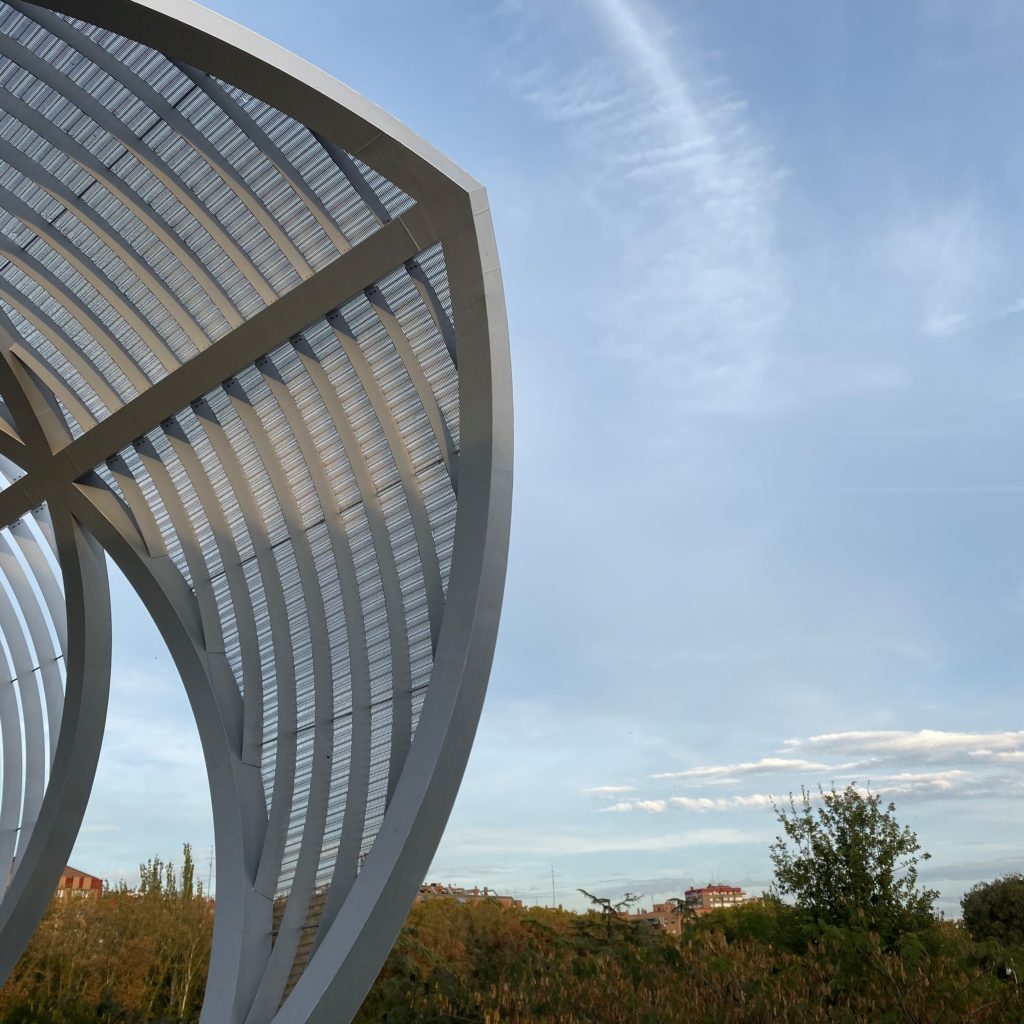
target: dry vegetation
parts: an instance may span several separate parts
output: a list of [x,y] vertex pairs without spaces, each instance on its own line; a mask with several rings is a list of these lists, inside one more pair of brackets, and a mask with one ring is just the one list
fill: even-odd
[[[719,912],[690,927],[681,940],[593,913],[584,916],[543,909],[509,909],[490,903],[467,905],[434,900],[416,907],[358,1018],[358,1024],[470,1024],[664,1024],[699,1021],[744,1024],[791,1022],[945,1024],[1024,1021],[1024,1001],[1012,970],[1024,961],[1024,950],[974,942],[957,926],[942,921],[904,939],[888,953],[869,932],[813,927],[787,908],[772,904]],[[52,906],[13,977],[0,992],[0,1024],[122,1024],[196,1021],[201,1000],[212,923],[206,900],[164,882],[141,893],[110,891],[100,899]]]
[[888,1021],[921,1024],[1024,1021],[1024,1000],[1013,976],[1003,972],[1023,951],[975,943],[954,924],[938,922],[885,953],[878,938],[862,931],[813,928],[786,908],[771,905],[720,911],[688,929],[681,940],[621,921],[609,932],[598,914],[579,916],[547,910],[511,910],[492,905],[464,906],[435,902],[417,906],[359,1017],[359,1024],[441,1021],[486,1024],[650,1024],[703,1021],[733,1024]]

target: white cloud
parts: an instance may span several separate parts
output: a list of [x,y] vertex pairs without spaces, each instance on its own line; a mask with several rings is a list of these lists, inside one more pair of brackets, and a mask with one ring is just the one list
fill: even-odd
[[583,793],[590,795],[611,795],[636,791],[635,787],[630,785],[605,785],[603,786],[590,787],[582,790]]
[[1019,749],[994,751],[989,749],[981,749],[968,752],[970,756],[979,760],[989,761],[997,763],[1017,763],[1024,762],[1024,750]]
[[451,829],[445,835],[436,859],[450,858],[455,850],[461,855],[478,854],[546,856],[556,854],[587,854],[641,851],[660,852],[694,847],[759,843],[761,839],[747,831],[733,828],[706,828],[654,835],[629,832],[613,835],[598,834],[583,829],[558,833],[545,830],[518,829],[513,827]]
[[656,799],[650,800],[640,800],[634,802],[634,807],[641,810],[645,810],[654,813],[662,813],[666,808],[666,800]]
[[609,290],[603,282],[594,304],[594,317],[604,337],[604,353],[626,362],[649,381],[670,384],[674,400],[690,408],[727,412],[755,412],[774,402],[766,381],[776,333],[789,302],[774,239],[776,198],[781,173],[749,124],[744,103],[719,89],[713,89],[694,72],[695,60],[659,21],[655,12],[630,0],[594,0],[590,5],[610,49],[611,61],[599,54],[574,69],[534,69],[518,76],[520,93],[548,119],[559,124],[582,161],[579,192],[619,241],[610,258],[617,259],[619,286]]
[[985,791],[976,787],[969,788],[965,785],[973,780],[973,775],[961,769],[949,769],[935,772],[905,772],[879,777],[870,781],[871,790],[886,797],[899,796],[936,796],[945,795],[975,798]]
[[682,810],[711,811],[755,808],[754,809],[772,808],[774,799],[768,794],[751,794],[722,798],[714,798],[674,797],[670,799],[671,805]]
[[651,775],[651,779],[690,779],[699,780],[706,779],[710,781],[720,776],[727,776],[731,778],[744,775],[786,771],[823,771],[846,766],[835,766],[804,760],[773,757],[765,757],[757,761],[715,766],[702,766],[675,772],[665,772]]
[[631,811],[634,809],[634,803],[627,801],[621,801],[607,807],[602,810],[611,813],[623,813]]
[[627,801],[618,803],[606,810],[622,813],[639,810],[655,813],[662,813],[668,808],[700,812],[772,807],[773,798],[767,794],[752,794],[718,798],[694,797],[680,796],[663,799]]
[[880,776],[873,781],[900,784],[909,784],[925,782],[937,784],[946,787],[951,786],[953,782],[971,777],[969,773],[961,769],[950,769],[941,771],[927,772],[904,772]]
[[644,799],[646,800],[622,801],[601,810],[606,812],[617,813],[630,812],[636,810],[642,810],[651,813],[661,813],[665,811],[668,805],[665,799]]
[[[785,751],[853,755],[854,759],[830,764],[797,757],[768,756],[746,762],[700,766],[676,772],[651,774],[654,784],[683,781],[693,787],[736,782],[740,777],[770,773],[785,778],[804,773],[824,775],[839,788],[850,783],[863,795],[874,793],[884,798],[956,799],[1011,798],[1024,796],[1024,782],[998,772],[999,765],[1024,762],[1024,732],[965,733],[927,730],[912,731],[878,730],[826,734],[784,741]],[[693,812],[721,812],[772,808],[773,796],[764,792],[713,797],[688,794],[621,800],[603,810],[621,814],[644,811],[658,815],[672,809]],[[812,803],[822,800],[818,785],[806,786]]]
[[803,739],[787,739],[783,744],[789,754],[809,749],[817,753],[872,756],[885,759],[897,758],[925,761],[957,757],[982,756],[976,752],[985,751],[992,753],[1012,751],[1024,747],[1024,731],[1011,731],[986,733],[946,731],[924,729],[915,731],[890,730],[854,731],[818,735]]

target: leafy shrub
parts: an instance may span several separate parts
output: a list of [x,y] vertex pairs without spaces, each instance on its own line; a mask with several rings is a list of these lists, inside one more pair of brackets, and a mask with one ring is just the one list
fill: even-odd
[[968,891],[961,901],[964,925],[971,937],[977,940],[992,938],[1006,944],[1024,944],[1024,877],[1020,874],[1011,874],[991,882],[977,884]]

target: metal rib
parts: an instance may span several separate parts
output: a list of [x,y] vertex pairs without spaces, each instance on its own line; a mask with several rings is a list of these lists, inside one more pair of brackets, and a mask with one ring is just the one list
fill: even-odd
[[303,335],[294,341],[296,352],[328,412],[355,479],[372,538],[385,601],[390,646],[393,683],[393,727],[391,749],[392,768],[389,778],[389,794],[401,769],[411,736],[411,714],[409,706],[411,683],[409,644],[404,603],[391,538],[366,457],[344,405],[320,361]]
[[334,312],[328,319],[362,385],[363,390],[370,402],[393,457],[401,479],[420,554],[425,586],[432,641],[432,646],[436,648],[444,602],[444,595],[437,552],[427,511],[405,440],[395,421],[386,398],[381,389],[356,337],[340,312]]
[[28,631],[28,635],[35,652],[35,663],[42,679],[47,721],[48,751],[48,761],[52,763],[60,728],[64,697],[63,682],[58,664],[59,658],[53,647],[51,636],[41,607],[21,564],[4,536],[0,532],[0,570],[7,580]]
[[235,193],[301,276],[307,276],[313,272],[305,258],[259,197],[233,165],[224,158],[204,134],[146,80],[133,72],[92,39],[54,14],[15,0],[9,0],[12,6],[76,50],[144,103],[164,122],[192,147]]
[[[306,339],[301,336],[294,341],[296,352],[328,411],[355,478],[373,542],[384,596],[391,655],[392,679],[392,728],[389,773],[389,797],[403,765],[411,738],[411,709],[410,704],[411,678],[408,637],[402,593],[389,532],[364,452],[338,393]],[[318,933],[318,939],[336,916],[356,876],[361,833],[354,838],[342,837]],[[356,757],[355,745],[357,733],[353,727],[353,761]],[[349,805],[346,799],[346,816],[343,828],[349,824]],[[369,764],[368,734],[367,730],[365,755]]]
[[[286,525],[308,615],[312,652],[315,711],[313,734],[313,757],[305,822],[297,867],[285,909],[285,916],[247,1022],[253,1024],[269,1019],[281,998],[307,911],[324,831],[330,778],[330,761],[333,709],[331,654],[328,642],[326,616],[313,558],[294,498],[262,423],[245,392],[236,381],[230,381],[224,389],[257,451],[271,484]],[[279,877],[281,863],[278,856],[277,863],[260,864],[260,875]],[[282,849],[287,822],[286,818],[277,825],[282,829]],[[275,824],[272,807],[268,839]],[[294,786],[294,760],[289,785]],[[275,797],[278,780],[275,770]],[[283,723],[279,722],[279,738]]]
[[[349,659],[349,676],[352,708],[351,743],[343,824],[332,885],[356,875],[364,822],[370,770],[371,680],[362,602],[357,581],[357,572],[345,525],[319,453],[291,393],[273,362],[268,358],[259,367],[285,417],[302,454],[324,516],[341,588]],[[300,880],[297,870],[295,886],[301,894],[313,885],[318,865],[313,859],[312,842],[306,842],[310,852],[302,866],[311,865]],[[296,946],[306,919],[306,913],[289,915],[286,907],[285,919],[294,932]],[[328,771],[325,788],[325,800],[329,797],[330,775]],[[278,967],[286,980],[292,968]],[[316,857],[321,856],[318,843]],[[327,696],[333,709],[333,700]]]
[[454,492],[458,494],[458,453],[446,421],[421,365],[404,330],[379,287],[375,285],[365,290],[365,294],[375,314],[387,333],[414,387],[435,438],[440,456],[443,460]]
[[[264,512],[256,501],[245,473],[227,435],[208,401],[203,399],[192,405],[199,423],[208,438],[234,492],[250,536],[262,583],[271,629],[275,685],[278,703],[278,727],[274,779],[269,804],[269,818],[262,845],[255,885],[257,890],[271,901],[274,897],[292,796],[289,770],[294,771],[295,749],[295,679],[294,656],[284,594],[277,565],[270,544]],[[262,741],[262,692],[247,690],[245,694],[245,721]]]
[[215,78],[183,62],[175,62],[177,67],[222,110],[274,166],[293,191],[301,200],[339,252],[346,252],[352,245],[316,193],[287,157],[270,137],[227,90]]
[[227,581],[238,635],[242,673],[243,713],[242,746],[242,762],[258,767],[260,763],[260,748],[262,733],[262,696],[263,680],[253,602],[240,567],[241,557],[220,502],[212,486],[206,469],[196,454],[193,444],[177,421],[169,421],[164,427],[164,432],[192,485],[207,518],[220,555],[223,571]]
[[43,709],[31,654],[13,605],[4,588],[0,587],[0,632],[10,654],[13,671],[12,682],[16,683],[20,699],[25,739],[25,765],[24,800],[15,859],[19,862],[37,818],[43,799],[48,768]]
[[165,284],[127,242],[124,237],[112,231],[105,220],[89,204],[81,202],[81,197],[58,178],[9,142],[0,137],[0,158],[41,190],[66,206],[65,211],[90,229],[135,275],[159,301],[186,333],[198,350],[210,345],[209,339],[185,304]]
[[[243,722],[242,698],[223,651],[223,641],[219,611],[198,537],[167,468],[149,437],[138,440],[134,448],[167,513],[187,564],[201,631],[197,641],[205,652],[207,680],[220,708],[221,719],[229,734],[238,738],[240,751]],[[133,508],[130,498],[128,502],[138,519],[150,512],[148,504]],[[142,492],[127,489],[125,495],[137,495]]]
[[38,377],[60,401],[83,430],[96,423],[96,417],[60,375],[31,347],[16,344],[9,347],[10,354],[19,361]]
[[[61,653],[66,660],[68,651],[67,617],[64,593],[36,537],[26,522],[22,520],[11,525],[10,530],[25,558],[38,586],[57,637]],[[38,514],[42,516],[48,516],[46,509],[42,507]]]
[[63,725],[56,746],[49,782],[34,828],[23,825],[19,839],[18,867],[0,904],[0,931],[5,939],[0,945],[0,977],[6,977],[49,903],[56,877],[67,863],[87,801],[95,771],[105,718],[110,664],[110,613],[104,557],[96,544],[64,511],[56,513],[55,532],[71,619]]
[[10,419],[9,412],[4,405],[0,402],[0,452],[16,463],[22,463],[27,458],[27,449]]
[[457,346],[454,327],[433,285],[417,259],[412,259],[405,264],[406,270],[421,297],[445,344],[454,367],[458,368],[457,353]]
[[[0,185],[0,208],[28,227],[84,279],[88,282],[107,303],[142,340],[168,372],[180,365],[181,360],[138,308],[91,259],[74,246],[63,234],[29,205]],[[109,353],[111,348],[106,342],[108,338],[116,339],[118,335],[107,327],[97,339]],[[20,266],[15,258],[11,260]]]
[[148,204],[142,201],[126,183],[88,149],[76,140],[56,127],[48,118],[19,98],[5,92],[1,109],[15,118],[84,171],[88,172],[109,194],[113,196],[159,239],[182,266],[196,281],[232,327],[238,326],[243,320],[238,308],[220,283],[202,261],[198,260],[165,218]]
[[[121,406],[124,402],[90,357],[78,347],[70,335],[24,294],[0,275],[0,297],[30,323],[74,368],[94,391],[98,399],[111,411]],[[26,347],[31,347],[30,342],[22,337],[16,327],[13,336],[21,339]]]
[[0,645],[0,741],[2,745],[2,791],[0,795],[0,905],[12,870],[22,818],[23,760],[21,717],[13,679],[14,675],[4,649]]
[[37,54],[4,34],[0,34],[0,53],[49,86],[57,93],[70,100],[86,115],[118,142],[155,176],[221,247],[243,273],[266,303],[272,303],[276,296],[269,283],[233,237],[222,227],[217,219],[195,196],[179,175],[164,162],[152,148],[142,141],[105,107]]
[[191,588],[195,596],[203,628],[203,646],[208,652],[224,650],[219,611],[199,541],[175,484],[168,470],[149,437],[143,437],[135,443],[134,448],[169,517],[170,523],[179,543],[191,580]]
[[313,132],[314,136],[358,194],[380,225],[388,223],[392,218],[384,204],[351,157],[345,150],[318,133]]
[[89,328],[92,335],[137,391],[143,392],[148,388],[151,381],[131,354],[123,347],[98,316],[63,282],[37,260],[11,241],[5,234],[0,233],[0,253],[37,284],[42,286],[70,312],[84,326]]
[[234,1005],[248,1002],[269,948],[260,943],[260,935],[269,935],[270,901],[261,898],[253,886],[256,856],[261,841],[260,828],[266,817],[258,770],[241,762],[239,755],[240,738],[233,732],[231,709],[225,709],[216,685],[208,670],[208,655],[198,642],[201,632],[195,601],[179,571],[168,558],[149,556],[127,508],[94,473],[71,491],[69,504],[77,518],[88,526],[135,589],[156,624],[179,670],[199,732],[210,783],[218,874],[217,909],[210,972],[220,983],[207,989],[203,1021],[240,1020]]
[[131,518],[133,529],[133,535],[137,535],[137,545],[141,546],[150,559],[164,558],[170,561],[170,556],[154,514],[146,499],[141,486],[122,455],[119,454],[108,459],[106,464],[117,487],[126,512]]

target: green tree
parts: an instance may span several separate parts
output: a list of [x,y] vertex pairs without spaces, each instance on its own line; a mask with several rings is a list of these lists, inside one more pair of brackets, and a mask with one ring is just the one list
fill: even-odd
[[[196,895],[196,891],[194,883],[195,866],[191,850],[191,844],[185,843],[183,846],[183,859],[181,893],[182,898],[189,900],[193,899]],[[202,897],[201,882],[198,895]]]
[[987,883],[978,883],[969,890],[961,900],[962,916],[964,926],[975,941],[993,938],[1004,944],[1024,944],[1024,877],[1018,872]]
[[804,788],[800,807],[790,793],[789,809],[772,804],[784,832],[771,847],[777,893],[792,898],[797,908],[822,923],[842,927],[861,927],[878,933],[890,944],[901,934],[930,923],[937,891],[917,888],[917,863],[931,856],[921,851],[916,834],[896,821],[894,803],[883,809],[880,795],[860,792],[853,782],[842,791],[819,789],[821,804],[814,809],[811,794]]

